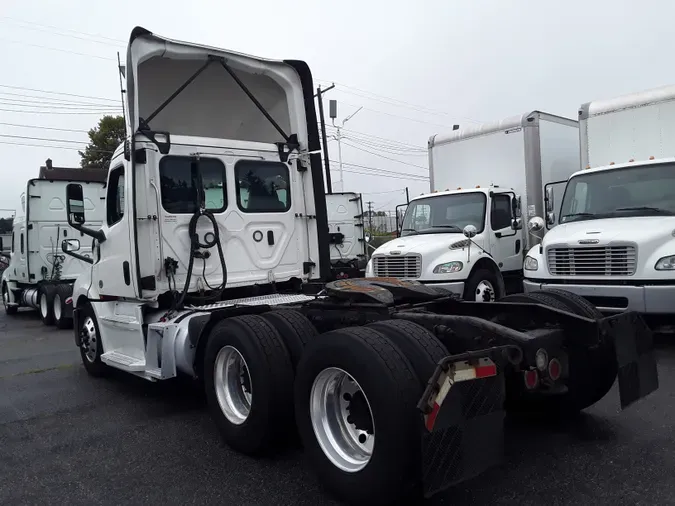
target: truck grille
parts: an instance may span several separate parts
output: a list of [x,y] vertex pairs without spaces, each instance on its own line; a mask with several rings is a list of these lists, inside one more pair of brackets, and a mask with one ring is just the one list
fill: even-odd
[[550,274],[555,275],[580,276],[629,276],[634,274],[636,269],[636,247],[631,245],[615,246],[577,247],[554,247],[549,249],[547,255]]
[[406,279],[420,278],[422,262],[420,255],[402,255],[400,256],[377,256],[373,257],[374,276],[379,277],[390,277]]

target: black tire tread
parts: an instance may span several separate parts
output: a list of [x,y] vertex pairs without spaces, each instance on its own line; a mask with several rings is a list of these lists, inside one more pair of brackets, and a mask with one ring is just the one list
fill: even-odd
[[577,311],[577,314],[591,318],[601,319],[603,315],[590,301],[579,295],[565,290],[546,288],[548,289],[536,293],[551,293],[559,295],[561,297],[568,299],[569,303],[573,304],[578,307],[581,311]]
[[293,310],[283,309],[285,310],[276,310],[263,314],[262,317],[272,325],[279,333],[289,352],[293,367],[296,367],[300,359],[302,352],[307,345],[318,336],[317,330],[307,318],[300,312]]
[[407,320],[386,320],[369,324],[365,328],[372,328],[391,340],[396,346],[398,339],[407,339],[413,342],[417,351],[421,352],[426,360],[427,364],[420,364],[409,355],[405,354],[405,350],[401,350],[409,361],[415,370],[417,376],[423,387],[426,385],[434,370],[439,361],[448,356],[448,351],[438,338],[432,333],[425,328],[418,324]]
[[48,284],[44,284],[39,287],[38,293],[38,301],[42,298],[42,294],[46,294],[49,308],[48,313],[45,318],[43,317],[40,309],[38,309],[42,321],[44,325],[49,326],[54,325],[55,321],[53,311],[53,298],[56,291],[54,285]]
[[66,299],[72,295],[72,291],[73,287],[69,284],[60,284],[56,286],[55,294],[53,298],[58,294],[61,301],[62,309],[62,316],[60,320],[54,317],[54,321],[55,325],[58,329],[67,329],[71,327],[73,323],[72,318],[64,317],[65,303]]

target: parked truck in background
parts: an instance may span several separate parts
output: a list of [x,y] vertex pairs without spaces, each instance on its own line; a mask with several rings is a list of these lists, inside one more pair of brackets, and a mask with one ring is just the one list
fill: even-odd
[[325,194],[329,232],[328,238],[330,246],[331,279],[339,279],[363,277],[367,261],[363,207],[361,194],[350,192]]
[[669,86],[606,100],[600,100],[581,105],[579,112],[582,168],[570,178],[559,206],[548,210],[547,221],[557,225],[545,237],[540,246],[530,251],[525,263],[525,290],[531,291],[543,288],[563,288],[584,297],[606,313],[631,310],[646,314],[654,326],[671,323],[675,308],[675,86]]
[[552,195],[564,188],[564,181],[579,168],[579,144],[577,121],[536,111],[497,122],[484,124],[433,136],[429,139],[429,162],[432,193],[411,199],[404,216],[399,238],[382,245],[373,253],[366,272],[367,277],[384,276],[417,280],[425,284],[442,287],[468,300],[493,301],[509,293],[522,291],[523,261],[525,254],[540,238],[523,230],[521,212],[530,217],[543,214],[546,192]]
[[28,180],[25,191],[20,196],[20,207],[14,218],[10,242],[9,263],[1,278],[3,302],[6,314],[15,314],[21,306],[38,309],[44,324],[65,328],[72,324],[72,304],[68,304],[72,291],[72,285],[76,278],[88,265],[83,261],[63,253],[61,244],[65,239],[72,247],[76,247],[86,259],[92,256],[91,240],[69,225],[66,219],[66,186],[71,182],[80,182],[84,190],[84,199],[82,203],[93,223],[102,224],[105,213],[105,187],[106,171],[99,169],[77,169],[53,167],[49,164],[40,169],[39,178]]
[[[126,63],[126,95],[130,137],[112,154],[106,190],[107,212],[102,226],[90,225],[82,184],[67,184],[66,215],[71,226],[95,240],[97,254],[84,260],[89,267],[78,277],[73,290],[74,339],[87,372],[98,377],[115,368],[153,382],[183,376],[199,379],[218,430],[227,444],[241,452],[259,456],[299,433],[306,454],[324,486],[349,504],[417,503],[420,490],[428,496],[481,473],[502,460],[504,409],[556,416],[573,414],[604,398],[619,374],[621,407],[625,407],[658,387],[649,329],[632,313],[600,318],[589,303],[566,292],[542,292],[491,304],[459,301],[442,289],[390,278],[325,280],[330,277],[329,230],[311,71],[303,61],[264,59],[165,38],[138,27],[131,34]],[[62,251],[81,257],[76,243],[63,240]]]

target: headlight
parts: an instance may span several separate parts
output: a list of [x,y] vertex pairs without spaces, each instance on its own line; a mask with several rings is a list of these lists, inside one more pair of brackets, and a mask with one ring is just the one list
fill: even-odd
[[526,256],[524,263],[524,269],[530,271],[534,271],[538,270],[538,262],[535,258],[528,256]]
[[675,255],[671,255],[669,256],[663,257],[656,262],[655,266],[655,270],[664,271],[664,270],[671,271],[675,271]]
[[454,262],[449,262],[437,265],[434,269],[432,273],[439,274],[444,274],[455,273],[461,271],[463,267],[463,263],[458,261],[452,261]]

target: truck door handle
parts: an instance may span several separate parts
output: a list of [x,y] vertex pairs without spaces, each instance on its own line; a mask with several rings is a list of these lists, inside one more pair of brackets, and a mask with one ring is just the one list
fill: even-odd
[[517,254],[520,252],[521,244],[521,240],[519,239],[517,239],[515,243],[515,254]]
[[274,239],[274,234],[272,230],[270,230],[267,232],[267,236],[268,244],[270,245],[274,245],[275,240]]

